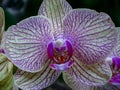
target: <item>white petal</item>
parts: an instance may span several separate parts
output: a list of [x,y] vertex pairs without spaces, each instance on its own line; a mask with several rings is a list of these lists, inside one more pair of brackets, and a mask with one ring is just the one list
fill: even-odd
[[79,60],[78,60],[74,57],[73,56],[73,60],[75,60],[75,61],[72,67],[67,71],[63,73],[64,77],[72,77],[73,81],[80,82],[84,83],[88,85],[92,85],[97,86],[106,84],[108,82],[112,75],[112,73],[109,65],[105,62],[98,63],[90,65],[84,64],[79,62]]
[[120,85],[112,85],[108,83],[108,84],[105,85],[101,87],[101,90],[120,90]]
[[67,75],[63,75],[63,78],[67,85],[73,89],[74,90],[101,90],[101,88],[99,87],[91,86],[81,82],[78,80],[73,79],[73,77],[71,76],[68,77]]
[[16,25],[9,27],[5,35],[6,36],[3,42],[4,46],[5,53],[9,59],[14,64],[19,68],[25,71],[33,72],[37,72],[40,71],[47,59],[48,59],[47,54],[47,46],[52,39],[51,28],[51,23],[45,18],[41,16],[35,16],[28,18],[20,22]]
[[19,70],[15,73],[14,77],[15,81],[15,84],[20,88],[24,90],[40,90],[47,87],[52,84],[53,84],[60,74],[60,72],[53,70],[49,67],[49,65],[51,61],[49,59],[48,63],[47,61],[45,66],[44,64],[44,69],[43,67],[42,71],[35,73],[30,73]]
[[120,57],[120,27],[116,27],[117,35],[117,43],[111,54],[109,55],[110,57],[115,56],[116,57]]
[[77,10],[73,10],[65,17],[64,22],[64,32],[65,36],[64,37],[68,40],[70,40],[73,46],[74,50],[74,54],[78,59],[84,63],[88,64],[92,64],[100,61],[104,59],[111,51],[114,47],[116,43],[117,38],[116,34],[117,35],[115,28],[115,26],[111,19],[107,14],[103,13],[99,13],[93,10],[87,9],[75,9]]
[[68,4],[66,0],[43,0],[43,1],[39,10],[38,15],[42,15],[47,17],[52,21],[52,25],[53,29],[52,27],[55,36],[58,36],[56,35],[61,34],[62,30],[63,30],[62,27],[63,27],[62,24],[62,20],[65,15],[71,10],[72,10],[72,7]]

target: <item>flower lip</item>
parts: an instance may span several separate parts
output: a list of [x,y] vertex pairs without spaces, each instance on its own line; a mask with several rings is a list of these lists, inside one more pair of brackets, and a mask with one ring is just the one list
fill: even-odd
[[119,75],[120,71],[120,58],[118,57],[112,57],[112,66],[111,64],[112,68],[111,66],[112,70],[112,77],[109,81],[109,83],[114,84],[112,85],[117,85],[118,84],[119,86],[120,82],[120,78],[119,80],[120,76],[120,73]]
[[111,78],[112,79],[108,82],[114,85],[120,85],[120,74],[116,74]]
[[[62,66],[64,69],[71,67],[67,64],[69,64],[71,61],[72,63],[71,58],[73,54],[73,48],[70,42],[66,40],[60,39],[59,39],[55,41],[50,43],[49,44],[47,48],[48,57],[56,63],[54,65],[53,63],[51,67],[55,69],[56,68],[57,69],[58,67],[61,71]],[[64,65],[68,65],[68,66],[64,66]]]
[[119,69],[120,67],[120,58],[118,57],[113,57],[112,59],[114,68]]
[[63,64],[51,64],[50,67],[51,68],[54,70],[62,71],[67,70],[73,65],[74,61],[75,60],[71,60]]

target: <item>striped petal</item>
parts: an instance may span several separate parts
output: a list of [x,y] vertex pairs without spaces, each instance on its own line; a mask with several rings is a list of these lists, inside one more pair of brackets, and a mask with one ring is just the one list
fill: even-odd
[[106,85],[98,87],[91,87],[93,88],[89,90],[120,90],[120,86],[113,85],[109,84],[106,84]]
[[68,77],[67,75],[63,75],[63,78],[67,85],[73,89],[74,90],[101,90],[101,88],[99,87],[91,86],[81,82],[77,80],[73,79],[73,77],[71,76]]
[[57,36],[59,33],[60,35],[63,29],[61,28],[63,27],[62,24],[62,20],[65,15],[71,10],[72,10],[72,7],[68,4],[66,0],[43,0],[43,1],[39,10],[38,14],[41,15],[48,17],[52,22],[52,30],[55,30],[53,31],[55,36]]
[[12,63],[8,61],[7,57],[3,55],[0,53],[0,90],[11,90],[13,86],[13,73],[12,75],[13,68],[13,64]]
[[120,86],[119,85],[115,85],[109,84],[108,83],[102,86],[94,86],[86,85],[86,84],[74,79],[70,76],[69,77],[65,76],[63,77],[65,82],[66,82],[68,86],[72,88],[74,90],[120,90]]
[[18,70],[14,76],[15,82],[16,85],[20,88],[24,90],[40,90],[47,87],[53,83],[54,83],[56,79],[57,79],[60,74],[60,72],[53,70],[48,66],[50,63],[50,59],[47,63],[46,61],[46,64],[44,68],[43,67],[42,71],[35,73],[30,73],[19,70]]
[[117,43],[111,54],[112,55],[108,55],[111,57],[113,56],[116,57],[120,57],[120,27],[116,27],[117,35]]
[[[80,90],[120,90],[120,86],[118,85],[113,85],[106,83],[108,84],[106,84],[102,86],[89,86],[84,84],[83,86],[87,88],[88,89],[77,89]],[[75,88],[75,90],[76,90],[76,89]]]
[[19,90],[19,88],[15,85],[14,85],[12,90]]
[[19,68],[25,71],[33,72],[37,72],[40,71],[42,67],[46,61],[48,59],[46,49],[47,51],[47,45],[52,38],[51,35],[51,29],[50,25],[51,23],[45,18],[41,16],[34,16],[29,18],[28,18],[22,21],[16,25],[11,26],[6,33],[5,37],[4,44],[5,53],[11,61],[13,63]]
[[74,48],[74,55],[81,61],[86,64],[92,64],[97,62],[101,60],[105,60],[103,59],[108,55],[115,45],[116,41],[116,32],[114,24],[111,20],[109,16],[107,14],[103,13],[99,13],[93,10],[87,9],[75,9],[77,10],[73,10],[65,17],[64,22],[64,37],[68,40],[70,40]]
[[5,21],[5,19],[4,12],[2,8],[0,6],[0,43],[1,45],[2,35],[4,29]]
[[113,84],[117,85],[115,84],[120,85],[120,27],[116,27],[117,35],[117,43],[115,47],[111,53],[108,57],[107,59],[106,57],[106,61],[109,63],[110,63],[111,68],[113,73],[111,80],[109,81],[112,85]]
[[105,62],[98,63],[90,65],[82,64],[84,63],[79,62],[79,60],[74,57],[73,56],[73,60],[75,60],[74,65],[67,71],[63,73],[64,77],[72,77],[73,80],[77,82],[81,82],[86,84],[88,85],[92,85],[97,86],[106,84],[108,82],[112,75],[112,73],[109,65]]
[[120,90],[120,85],[117,85],[107,84],[103,86],[102,85],[101,90]]

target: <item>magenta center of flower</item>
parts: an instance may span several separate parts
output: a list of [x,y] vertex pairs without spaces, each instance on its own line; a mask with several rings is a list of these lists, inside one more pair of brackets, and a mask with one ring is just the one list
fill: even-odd
[[120,84],[120,58],[118,57],[112,57],[109,59],[113,62],[109,65],[111,65],[112,75],[112,77],[109,82],[110,82],[110,83],[115,85]]
[[57,70],[64,70],[68,69],[72,66],[74,61],[72,60],[71,59],[71,58],[73,54],[73,48],[70,42],[66,40],[60,39],[59,39],[55,41],[50,43],[49,44],[47,49],[48,57],[56,63],[50,65],[51,68]]

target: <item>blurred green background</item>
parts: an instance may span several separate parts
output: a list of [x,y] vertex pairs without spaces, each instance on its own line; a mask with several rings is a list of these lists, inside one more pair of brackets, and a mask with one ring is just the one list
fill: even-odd
[[[6,24],[5,30],[6,29],[7,31],[7,28],[11,25],[15,24],[21,20],[22,20],[28,17],[32,16],[37,15],[37,13],[41,3],[44,0],[0,0],[0,7],[3,7],[5,12]],[[120,0],[67,0],[72,7],[75,8],[88,8],[93,9],[99,12],[104,12],[110,15],[113,21],[117,27],[120,26]],[[65,83],[64,84],[61,76],[58,81],[50,87],[44,90],[70,90]],[[62,80],[62,84],[61,82]]]

